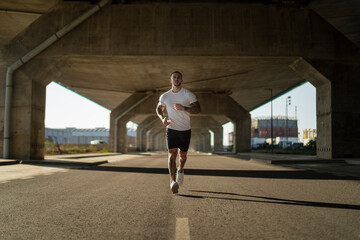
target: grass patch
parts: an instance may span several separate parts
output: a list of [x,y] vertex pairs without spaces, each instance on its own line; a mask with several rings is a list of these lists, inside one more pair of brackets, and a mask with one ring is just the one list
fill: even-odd
[[49,155],[70,154],[75,154],[96,153],[109,153],[108,149],[106,148],[107,144],[92,145],[90,144],[58,144],[48,140],[46,140],[45,143],[45,155]]

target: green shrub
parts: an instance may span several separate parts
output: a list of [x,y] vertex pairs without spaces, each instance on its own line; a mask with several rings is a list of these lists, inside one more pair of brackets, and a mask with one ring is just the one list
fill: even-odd
[[109,151],[105,148],[103,148],[103,149],[98,152],[100,153],[109,153]]

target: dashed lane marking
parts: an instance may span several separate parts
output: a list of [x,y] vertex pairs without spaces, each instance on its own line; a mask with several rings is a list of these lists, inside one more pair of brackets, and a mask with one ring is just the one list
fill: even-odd
[[190,233],[189,229],[188,218],[177,218],[176,221],[176,232],[175,239],[178,240],[190,240]]

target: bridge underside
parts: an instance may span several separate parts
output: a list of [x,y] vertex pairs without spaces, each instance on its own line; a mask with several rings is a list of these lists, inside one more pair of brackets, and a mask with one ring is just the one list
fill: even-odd
[[[317,154],[319,158],[360,157],[360,134],[356,134],[360,117],[360,108],[357,104],[360,72],[358,64],[359,55],[357,46],[307,6],[269,5],[260,4],[199,2],[190,4],[178,2],[164,3],[147,3],[107,5],[23,66],[14,73],[13,101],[11,105],[10,158],[40,159],[44,154],[44,135],[45,89],[48,83],[55,81],[111,110],[110,146],[114,151],[126,152],[126,122],[133,121],[139,124],[139,149],[146,150],[146,134],[151,129],[153,141],[160,147],[164,131],[154,115],[159,95],[170,88],[169,75],[174,69],[184,73],[184,86],[196,94],[202,107],[202,114],[194,118],[194,138],[201,139],[198,148],[208,150],[208,129],[218,136],[222,135],[221,124],[231,120],[235,125],[235,152],[245,152],[250,150],[250,111],[268,101],[270,97],[265,88],[273,88],[273,95],[277,96],[307,81],[317,88]],[[35,21],[1,48],[0,77],[0,106],[1,136],[4,132],[5,87],[7,67],[85,11],[95,6],[87,3],[57,1],[51,10],[46,10]],[[220,149],[221,137],[216,137],[215,149]],[[1,138],[0,145],[5,145]]]

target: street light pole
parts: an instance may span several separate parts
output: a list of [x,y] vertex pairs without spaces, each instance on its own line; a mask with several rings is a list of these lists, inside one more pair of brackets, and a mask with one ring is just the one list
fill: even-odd
[[272,88],[265,88],[265,90],[269,90],[270,91],[271,99],[271,153],[273,153],[273,110],[272,95]]
[[288,134],[289,136],[288,131],[288,105],[291,105],[291,96],[288,96],[286,99],[286,117],[285,122],[286,126],[285,130],[286,144],[286,149],[288,146]]

